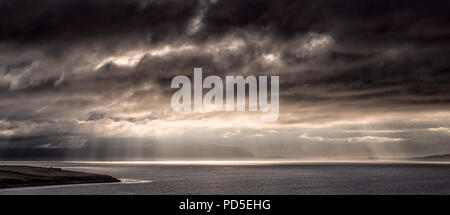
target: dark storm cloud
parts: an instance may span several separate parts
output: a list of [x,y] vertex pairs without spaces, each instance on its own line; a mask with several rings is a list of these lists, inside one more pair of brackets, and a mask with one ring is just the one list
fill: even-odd
[[[273,43],[287,43],[297,37],[311,33],[326,34],[333,38],[336,45],[321,57],[300,57],[287,48],[281,51],[283,60],[293,67],[297,65],[311,65],[310,70],[302,73],[286,74],[289,83],[280,84],[282,88],[301,86],[321,86],[333,90],[361,90],[373,88],[403,87],[394,91],[368,95],[358,95],[346,98],[350,100],[362,98],[368,99],[390,95],[406,96],[395,101],[409,104],[420,103],[448,103],[450,97],[448,84],[450,80],[449,66],[450,54],[450,16],[446,11],[450,6],[447,1],[434,1],[426,3],[422,1],[236,1],[220,1],[209,9],[205,16],[205,27],[203,32],[207,35],[218,35],[239,30],[258,32],[273,36]],[[433,99],[427,100],[425,96],[437,96]],[[325,65],[329,68],[322,68],[316,65]],[[292,97],[288,97],[290,101],[296,101]]]
[[70,0],[66,1],[50,0],[31,1],[25,0],[20,0],[16,1],[0,1],[0,40],[7,41],[12,41],[20,43],[33,43],[48,42],[56,40],[68,40],[67,43],[79,42],[76,40],[95,38],[101,40],[105,38],[126,35],[142,34],[142,38],[153,40],[161,40],[171,36],[173,34],[175,35],[184,33],[184,28],[190,17],[194,15],[198,2],[194,0],[178,1],[143,0],[141,1],[133,0],[129,1],[123,0]]
[[[434,1],[426,4],[422,1],[376,1],[370,2],[356,1],[203,1],[57,1],[2,1],[0,5],[1,25],[0,41],[22,47],[42,45],[39,49],[45,52],[49,48],[55,48],[63,57],[65,53],[78,52],[72,46],[80,42],[97,44],[101,52],[114,52],[139,43],[153,44],[163,40],[168,44],[177,41],[186,41],[195,42],[201,46],[207,41],[215,40],[233,34],[250,33],[269,37],[271,45],[257,48],[250,47],[234,57],[222,56],[227,63],[227,67],[213,71],[224,73],[237,70],[255,59],[255,55],[273,51],[280,51],[283,62],[298,72],[285,75],[289,77],[289,82],[280,86],[287,88],[300,85],[323,85],[359,89],[403,85],[407,85],[401,93],[427,95],[431,94],[448,93],[445,85],[449,80],[448,65],[450,45],[450,17],[445,9],[449,6],[447,1]],[[282,47],[286,44],[298,45],[294,39],[311,33],[329,35],[335,43],[323,56],[299,56],[289,47]],[[192,62],[189,68],[193,65],[204,65],[210,56],[192,56],[192,52],[174,59],[167,58],[156,64],[167,71],[157,70],[165,76],[175,71],[169,71],[172,61]],[[189,24],[205,3],[207,6],[201,19],[202,27],[195,35],[186,35]],[[14,68],[23,67],[34,62],[28,59],[5,65],[5,74],[13,72]],[[299,71],[297,65],[309,65],[308,71]],[[46,52],[44,57],[59,58]],[[179,70],[187,70],[181,62]],[[337,64],[343,64],[342,68],[333,68]],[[330,68],[321,68],[316,65],[326,65]],[[80,52],[96,51],[87,49]],[[149,69],[141,66],[141,70]]]
[[441,43],[443,39],[449,40],[448,21],[450,17],[447,12],[449,5],[448,1],[432,1],[426,3],[422,1],[386,1],[320,0],[293,1],[289,0],[275,1],[265,0],[259,1],[243,0],[232,0],[230,1],[220,1],[212,6],[205,16],[205,24],[208,32],[220,34],[224,32],[231,31],[241,28],[277,34],[281,37],[287,38],[312,31],[318,33],[332,33],[338,40],[349,41],[356,40],[360,43],[385,44],[392,44],[412,42],[429,45],[430,40],[436,45]]
[[[0,1],[0,135],[5,136],[0,141],[9,146],[13,144],[46,147],[67,145],[80,146],[89,142],[97,127],[107,134],[108,128],[123,135],[130,125],[141,126],[149,122],[160,122],[193,119],[186,116],[179,116],[167,111],[173,91],[169,83],[175,75],[192,76],[194,67],[203,67],[203,75],[280,75],[281,116],[278,123],[284,125],[341,120],[394,112],[404,116],[419,112],[446,112],[450,104],[450,20],[448,1],[378,1],[308,0],[300,1],[282,0],[278,1],[260,0],[181,0],[70,0]],[[430,116],[431,122],[404,123],[395,129],[418,126],[425,132],[427,128],[449,127],[447,119],[432,121]],[[304,136],[303,141],[315,141],[325,136],[321,131]],[[411,143],[407,139],[413,134],[392,137],[405,139],[402,144]],[[440,136],[436,142],[444,142],[449,135],[433,133]],[[348,137],[339,133],[334,137],[338,142]],[[292,137],[297,141],[299,133]],[[372,134],[367,140],[374,139]]]

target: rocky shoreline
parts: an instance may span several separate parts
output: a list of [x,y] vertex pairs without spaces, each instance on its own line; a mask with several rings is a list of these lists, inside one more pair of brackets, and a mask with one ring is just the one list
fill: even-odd
[[0,188],[9,188],[31,186],[63,185],[68,184],[100,183],[120,182],[121,181],[111,176],[105,175],[71,171],[64,170],[59,168],[52,168],[27,166],[5,165],[0,165]]

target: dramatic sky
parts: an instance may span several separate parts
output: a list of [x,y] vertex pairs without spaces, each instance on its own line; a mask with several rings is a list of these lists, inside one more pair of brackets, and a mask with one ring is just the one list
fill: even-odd
[[[266,158],[309,158],[391,156],[413,156],[450,153],[450,1],[437,1],[391,0],[387,1],[335,0],[277,1],[257,0],[60,0],[0,0],[0,157],[15,156],[33,149],[37,152],[54,151],[70,157],[71,153],[87,153],[91,156],[104,155],[109,151],[120,157],[146,159],[161,157],[219,157],[222,152],[228,156]],[[171,96],[177,90],[169,88],[172,78],[178,75],[193,76],[193,67],[203,67],[203,75],[256,75],[278,75],[280,79],[280,116],[278,122],[262,123],[259,119],[260,113],[238,112],[176,113],[170,107]]]

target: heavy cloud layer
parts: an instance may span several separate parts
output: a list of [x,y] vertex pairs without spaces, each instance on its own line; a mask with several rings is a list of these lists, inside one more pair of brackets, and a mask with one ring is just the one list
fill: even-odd
[[[91,147],[97,143],[114,144],[120,140],[125,146],[142,147],[183,142],[208,144],[212,143],[243,148],[257,156],[303,157],[326,156],[375,156],[432,154],[449,152],[450,102],[450,16],[447,11],[450,6],[447,1],[286,1],[212,0],[208,1],[108,0],[73,0],[66,1],[48,0],[32,1],[0,1],[0,143],[3,148],[76,148]],[[268,124],[260,123],[252,113],[175,113],[170,108],[170,82],[175,75],[193,75],[193,67],[202,67],[205,75],[280,75],[280,118],[276,123]],[[208,129],[210,133],[199,138],[198,130]]]

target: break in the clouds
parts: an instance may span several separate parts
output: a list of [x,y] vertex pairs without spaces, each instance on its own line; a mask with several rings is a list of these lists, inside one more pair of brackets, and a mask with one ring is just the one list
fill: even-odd
[[[178,1],[154,0],[43,0],[35,1],[19,0],[11,1],[1,0],[0,5],[0,148],[0,157],[17,155],[17,149],[30,150],[56,150],[62,156],[69,156],[74,153],[84,153],[94,157],[110,152],[115,156],[131,158],[148,159],[167,156],[182,157],[186,155],[198,157],[198,152],[220,157],[218,150],[237,157],[288,158],[391,156],[405,156],[449,153],[450,101],[450,5],[449,1],[371,1],[313,0],[309,1],[189,0]],[[280,117],[276,123],[260,123],[259,114],[235,112],[177,113],[170,108],[170,98],[175,90],[170,88],[170,81],[177,75],[193,76],[193,67],[202,67],[204,76],[249,75],[280,75]],[[115,148],[127,149],[119,153]]]

